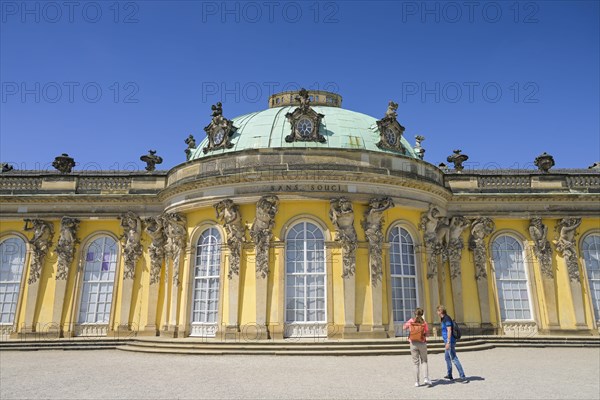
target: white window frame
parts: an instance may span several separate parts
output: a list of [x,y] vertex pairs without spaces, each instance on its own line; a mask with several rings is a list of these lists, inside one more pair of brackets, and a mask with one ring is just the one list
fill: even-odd
[[[412,316],[416,307],[418,307],[421,297],[419,279],[419,264],[416,249],[417,244],[413,235],[408,228],[400,224],[394,224],[387,233],[387,242],[389,246],[389,254],[388,263],[390,279],[389,287],[390,291],[389,297],[390,301],[390,315],[391,319],[390,323],[394,324],[395,336],[405,336],[406,334],[403,330],[403,323]],[[415,304],[413,307],[405,308],[405,317],[401,322],[395,319],[396,310],[394,304],[394,284],[395,278],[406,279],[414,278],[415,298]],[[402,260],[402,232],[404,231],[411,241],[413,250],[412,256],[415,275],[393,274],[392,254],[394,246],[392,240],[392,236],[397,229],[400,248],[399,258],[400,256],[400,267],[403,271],[404,266]],[[403,303],[406,298],[404,295],[405,288],[401,285]]]
[[598,274],[598,278],[594,278],[590,273],[589,258],[589,251],[586,247],[590,245],[587,243],[588,239],[594,239],[600,257],[600,232],[591,232],[585,234],[582,238],[580,243],[581,255],[584,266],[583,270],[586,277],[586,281],[589,289],[588,290],[590,294],[589,300],[592,308],[592,312],[597,326],[600,326],[600,293],[598,293],[598,297],[594,300],[594,290],[592,282],[597,282],[600,286],[600,271]]
[[[122,268],[122,251],[120,241],[110,232],[97,232],[87,237],[81,248],[78,271],[78,275],[74,289],[76,294],[75,299],[76,305],[71,316],[71,320],[74,325],[74,334],[77,336],[106,336],[110,330],[114,323],[117,295],[120,288],[118,284]],[[102,238],[109,238],[115,242],[116,250],[115,268],[110,310],[108,322],[80,322],[80,313],[81,309],[83,292],[85,283],[84,279],[87,255],[89,248],[93,243]]]
[[[218,330],[218,326],[220,321],[222,288],[221,276],[223,257],[222,251],[223,241],[223,233],[215,226],[208,226],[202,230],[196,242],[194,256],[194,264],[191,269],[190,280],[192,294],[190,304],[190,336],[197,337],[215,337]],[[217,283],[216,296],[216,308],[214,311],[214,322],[204,321],[194,321],[194,314],[199,311],[194,309],[196,289],[197,282],[202,281],[210,282],[211,279],[216,279]],[[200,243],[207,231],[209,236],[214,236],[213,231],[218,235],[216,246],[216,251],[218,255],[218,259],[217,274],[213,275],[208,275],[200,277],[196,277],[196,270],[202,266],[199,263],[201,255],[200,250],[201,246],[207,246]],[[208,314],[208,308],[203,311]],[[205,301],[210,300],[207,297]]]
[[[283,266],[284,280],[284,302],[283,306],[284,322],[284,337],[309,337],[313,338],[318,337],[327,337],[327,331],[329,311],[328,286],[327,245],[327,235],[326,231],[321,224],[313,220],[302,218],[289,223],[285,233],[285,250]],[[307,280],[305,279],[304,291],[305,307],[305,321],[288,321],[287,317],[288,289],[288,282],[287,261],[289,236],[293,229],[300,224],[304,225],[303,229],[306,231],[306,224],[311,224],[315,226],[321,234],[323,244],[323,248],[319,250],[323,253],[323,273],[295,273],[290,275],[302,275],[306,277],[311,276],[323,276],[323,290],[324,312],[324,317],[322,321],[306,321],[308,311],[306,302],[307,296]],[[302,262],[306,263],[306,244],[303,251],[304,255]],[[307,243],[305,239],[302,243]]]
[[[9,283],[13,284],[18,283],[18,288],[16,292],[13,292],[13,296],[16,293],[16,300],[14,306],[14,311],[10,311],[9,314],[12,314],[12,322],[0,323],[0,336],[8,335],[16,331],[16,329],[23,301],[24,289],[24,285],[27,274],[27,270],[26,266],[28,265],[29,257],[29,248],[27,239],[20,235],[13,233],[8,233],[0,237],[0,245],[12,239],[21,241],[23,254],[19,281],[12,281]],[[0,308],[5,305],[0,304]],[[0,257],[2,257],[1,253]]]
[[[533,302],[529,269],[527,263],[527,257],[523,241],[519,238],[507,232],[500,232],[491,239],[490,244],[491,263],[493,268],[494,280],[494,285],[496,289],[496,298],[499,323],[524,323],[535,322],[534,306]],[[498,266],[494,257],[494,248],[497,241],[505,237],[514,240],[517,245],[520,246],[521,264],[525,277],[525,279],[500,279],[498,276]],[[506,315],[508,311],[517,311],[514,309],[508,310],[502,302],[500,290],[502,286],[499,283],[503,281],[518,282],[524,282],[527,293],[527,300],[529,308],[529,318],[503,318],[502,314]],[[504,291],[502,294],[502,300],[504,297]],[[524,309],[518,309],[521,311]]]

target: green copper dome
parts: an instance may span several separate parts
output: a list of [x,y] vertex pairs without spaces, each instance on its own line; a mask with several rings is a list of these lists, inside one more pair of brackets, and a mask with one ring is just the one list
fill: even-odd
[[251,149],[279,148],[283,149],[294,148],[317,148],[363,150],[387,153],[413,158],[418,158],[413,148],[403,136],[400,141],[406,150],[405,155],[400,151],[378,147],[381,137],[376,118],[360,113],[333,106],[324,106],[310,105],[315,112],[323,115],[318,131],[326,140],[322,143],[315,141],[300,141],[286,142],[286,137],[292,133],[292,127],[285,114],[292,113],[298,106],[275,107],[237,117],[232,119],[233,125],[236,129],[230,139],[231,147],[214,149],[205,153],[203,149],[209,145],[208,137],[201,141],[195,149],[191,149],[190,160]]

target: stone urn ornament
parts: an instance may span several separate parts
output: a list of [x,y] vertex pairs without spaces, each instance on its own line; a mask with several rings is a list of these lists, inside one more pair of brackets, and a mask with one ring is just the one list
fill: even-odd
[[9,172],[15,169],[14,168],[14,167],[8,163],[0,163],[0,172],[3,173]]
[[468,160],[468,156],[464,154],[461,154],[461,150],[459,149],[455,149],[457,150],[453,150],[453,154],[447,157],[447,161],[454,164],[454,169],[458,172],[462,171],[464,168],[463,163]]
[[146,155],[141,155],[140,160],[146,163],[146,168],[145,166],[146,171],[150,172],[155,170],[157,164],[161,164],[163,161],[162,157],[156,155],[156,150],[148,150],[148,154]]
[[72,172],[72,168],[76,165],[74,159],[67,154],[63,153],[59,156],[57,156],[52,164],[53,167],[63,174],[67,174]]
[[535,158],[534,165],[538,167],[539,170],[545,173],[548,173],[551,167],[552,168],[555,164],[555,162],[552,155],[548,154],[545,151],[544,153]]

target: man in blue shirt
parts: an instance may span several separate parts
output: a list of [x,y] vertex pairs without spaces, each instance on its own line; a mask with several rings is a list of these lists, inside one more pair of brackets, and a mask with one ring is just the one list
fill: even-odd
[[452,334],[453,320],[447,315],[445,307],[442,305],[437,306],[437,313],[441,320],[441,327],[442,335],[445,345],[445,357],[447,368],[447,375],[443,378],[452,380],[452,363],[453,361],[459,373],[460,378],[459,381],[463,383],[468,383],[468,380],[465,375],[461,364],[456,354],[455,345],[456,347],[456,340]]

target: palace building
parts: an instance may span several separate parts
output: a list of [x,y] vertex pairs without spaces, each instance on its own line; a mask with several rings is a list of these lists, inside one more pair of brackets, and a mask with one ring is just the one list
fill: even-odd
[[597,164],[587,169],[555,169],[552,156],[545,153],[536,158],[537,170],[464,170],[467,157],[458,150],[448,157],[449,166],[424,162],[423,136],[411,146],[397,117],[397,104],[391,102],[381,119],[343,108],[340,94],[303,90],[272,95],[268,109],[228,119],[220,103],[215,105],[202,142],[187,138],[186,161],[165,172],[154,169],[163,160],[153,151],[143,157],[147,172],[76,171],[74,160],[65,153],[54,160],[55,171],[21,171],[4,164],[0,179],[0,329],[5,337],[44,333],[63,337],[116,335],[119,331],[152,336],[215,338],[216,342],[228,336],[250,335],[258,340],[310,337],[351,339],[402,337],[402,326],[417,306],[425,309],[427,319],[436,323],[435,306],[443,303],[454,318],[473,333],[504,335],[598,334],[600,323],[600,171]]

